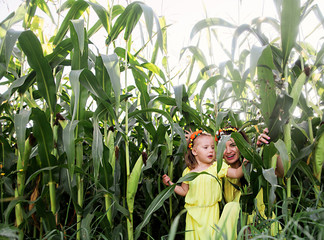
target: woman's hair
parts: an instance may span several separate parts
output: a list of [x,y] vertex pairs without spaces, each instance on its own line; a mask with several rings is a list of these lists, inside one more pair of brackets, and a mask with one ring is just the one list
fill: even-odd
[[216,135],[217,141],[222,137],[220,136],[227,135],[231,135],[231,133],[236,132],[240,133],[246,141],[246,142],[250,143],[249,139],[247,135],[244,131],[238,131],[238,128],[233,126],[228,126],[226,127],[225,127],[219,130]]
[[193,147],[194,147],[196,140],[202,136],[212,136],[211,134],[204,132],[203,132],[200,130],[193,133],[192,134],[187,145],[187,151],[185,157],[185,161],[186,165],[190,170],[194,169],[197,165],[198,164],[196,159],[192,152]]

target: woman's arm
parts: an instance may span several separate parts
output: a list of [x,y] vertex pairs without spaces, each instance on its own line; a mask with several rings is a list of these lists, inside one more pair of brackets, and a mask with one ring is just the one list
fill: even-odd
[[[268,128],[265,128],[263,131],[262,135],[261,133],[257,140],[257,146],[259,147],[263,145],[261,144],[268,144],[270,139],[271,138],[267,135],[269,131],[268,132]],[[275,173],[278,177],[283,177],[284,175],[284,169],[282,161],[280,157],[280,155],[278,155],[277,160],[276,166]]]
[[[184,183],[182,182],[180,186],[178,185],[176,186],[174,190],[176,194],[180,195],[181,196],[186,196],[187,193],[189,189],[189,184]],[[167,186],[175,184],[173,183],[168,175],[164,174],[162,177],[163,183]]]
[[243,177],[244,175],[242,167],[244,163],[244,167],[248,162],[248,160],[244,158],[243,161],[243,163],[240,167],[236,168],[228,168],[227,174],[226,176],[230,178],[233,178],[238,179]]

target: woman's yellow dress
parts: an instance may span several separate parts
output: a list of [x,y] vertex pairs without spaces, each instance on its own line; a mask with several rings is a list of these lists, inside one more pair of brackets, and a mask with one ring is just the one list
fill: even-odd
[[[185,183],[189,184],[189,189],[185,199],[185,208],[187,209],[186,224],[186,231],[185,236],[186,240],[198,240],[221,239],[220,234],[226,234],[228,240],[236,237],[236,228],[240,206],[238,202],[232,202],[225,206],[220,218],[220,214],[219,203],[222,199],[222,183],[221,179],[225,177],[229,166],[227,164],[223,163],[221,170],[217,173],[217,162],[204,171],[212,175],[202,174],[193,180]],[[190,168],[186,168],[183,173],[183,176],[190,172]]]
[[[230,202],[234,201],[235,202],[239,202],[241,194],[241,191],[235,188],[231,183],[232,183],[240,187],[241,185],[240,179],[234,179],[226,177],[224,183],[224,198],[227,204]],[[255,199],[255,206],[261,216],[265,219],[267,219],[266,215],[265,214],[265,205],[263,199],[263,188],[261,188],[257,195]],[[275,222],[271,224],[271,234],[272,236],[276,236],[279,232],[281,229],[279,222]],[[254,209],[252,213],[248,217],[247,224],[252,224],[255,222],[256,212]],[[274,213],[272,213],[272,220],[276,217]]]

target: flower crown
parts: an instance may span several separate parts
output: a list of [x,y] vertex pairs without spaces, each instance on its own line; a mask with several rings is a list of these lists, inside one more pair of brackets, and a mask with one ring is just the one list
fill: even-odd
[[233,127],[225,127],[223,128],[218,130],[218,132],[217,132],[215,137],[215,141],[218,142],[221,137],[222,136],[223,136],[225,132],[237,132],[238,130],[237,128]]
[[195,139],[196,138],[203,132],[202,130],[198,130],[198,131],[193,132],[190,137],[188,147],[191,151],[193,147],[193,142]]

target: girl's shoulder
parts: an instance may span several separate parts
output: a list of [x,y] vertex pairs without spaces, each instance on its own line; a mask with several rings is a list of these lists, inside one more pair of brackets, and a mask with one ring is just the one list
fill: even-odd
[[190,170],[187,166],[183,171],[182,177],[183,176],[184,176],[190,172]]

